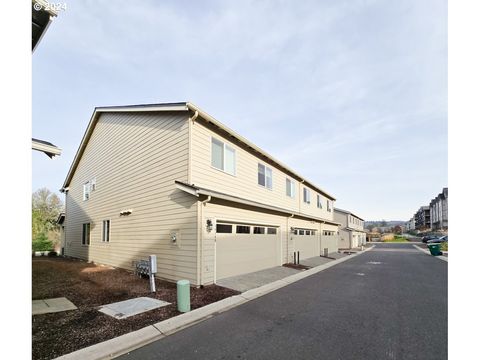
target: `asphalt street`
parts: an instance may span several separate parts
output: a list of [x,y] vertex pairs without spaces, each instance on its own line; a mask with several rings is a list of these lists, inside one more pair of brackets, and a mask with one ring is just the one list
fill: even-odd
[[377,244],[374,249],[354,258],[235,308],[122,356],[121,359],[318,359],[326,360],[393,359],[438,360],[447,359],[447,273],[448,263],[416,250],[412,244]]

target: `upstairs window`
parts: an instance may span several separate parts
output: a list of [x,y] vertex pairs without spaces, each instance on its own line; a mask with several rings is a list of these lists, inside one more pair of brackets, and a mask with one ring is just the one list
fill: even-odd
[[309,189],[304,187],[303,190],[303,202],[309,204],[310,204],[310,191]]
[[273,176],[272,169],[264,165],[259,163],[258,166],[258,184],[271,190],[272,188],[273,180]]
[[286,195],[289,197],[294,198],[295,196],[295,184],[294,180],[292,180],[288,178],[286,178]]
[[321,197],[318,193],[317,195],[317,208],[320,208],[321,210],[322,206],[321,201]]
[[327,211],[330,212],[332,211],[331,206],[331,201],[329,200],[327,200]]
[[211,164],[213,167],[232,175],[236,174],[235,168],[236,156],[235,149],[223,142],[217,139],[213,138],[212,137],[211,159]]
[[87,182],[83,184],[83,200],[85,201],[89,199],[90,197],[91,188],[90,186],[90,182]]

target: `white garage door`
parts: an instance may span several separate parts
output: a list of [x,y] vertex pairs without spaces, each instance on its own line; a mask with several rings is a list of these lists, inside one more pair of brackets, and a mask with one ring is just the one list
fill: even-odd
[[320,246],[319,239],[315,230],[311,229],[295,229],[293,235],[294,252],[299,252],[300,259],[304,259],[314,257],[320,255]]
[[270,226],[225,223],[217,222],[216,229],[216,280],[228,277],[257,271],[276,266],[281,265],[280,256],[280,232],[278,227]]

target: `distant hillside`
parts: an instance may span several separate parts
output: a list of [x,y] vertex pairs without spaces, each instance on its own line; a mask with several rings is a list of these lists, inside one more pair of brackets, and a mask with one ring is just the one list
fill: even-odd
[[365,228],[370,225],[371,225],[374,227],[393,227],[397,225],[404,225],[406,221],[400,221],[392,220],[394,221],[379,220],[376,221],[365,221],[364,226],[366,227]]

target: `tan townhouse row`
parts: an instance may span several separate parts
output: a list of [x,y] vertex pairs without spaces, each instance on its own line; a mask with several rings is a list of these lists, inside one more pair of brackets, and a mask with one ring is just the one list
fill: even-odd
[[168,280],[189,279],[193,285],[211,284],[222,278],[251,272],[292,262],[294,252],[299,252],[301,259],[338,252],[339,222],[334,219],[334,197],[296,172],[280,162],[191,103],[174,103],[96,108],[85,133],[62,188],[65,193],[64,250],[66,255],[123,268],[131,269],[133,261],[146,258],[150,254],[157,254],[158,276]]

